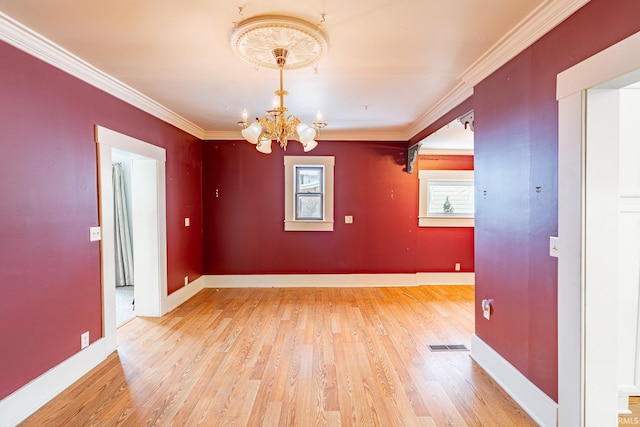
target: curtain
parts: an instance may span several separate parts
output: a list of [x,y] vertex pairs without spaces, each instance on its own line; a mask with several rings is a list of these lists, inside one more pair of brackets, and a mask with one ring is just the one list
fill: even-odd
[[113,170],[114,208],[115,243],[116,279],[116,286],[128,286],[133,285],[133,251],[127,212],[127,205],[124,184],[124,169],[122,163],[113,163]]

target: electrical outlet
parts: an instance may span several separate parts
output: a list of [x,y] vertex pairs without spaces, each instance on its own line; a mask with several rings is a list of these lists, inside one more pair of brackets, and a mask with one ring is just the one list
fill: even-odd
[[89,331],[86,332],[82,334],[81,335],[81,349],[82,349],[86,348],[89,344]]
[[455,271],[460,271],[461,268],[461,264],[459,263],[455,263]]
[[185,227],[189,227],[190,225],[190,218],[186,217],[184,221],[185,221]]
[[185,286],[189,284],[189,278],[190,277],[186,276],[184,278],[184,284]]

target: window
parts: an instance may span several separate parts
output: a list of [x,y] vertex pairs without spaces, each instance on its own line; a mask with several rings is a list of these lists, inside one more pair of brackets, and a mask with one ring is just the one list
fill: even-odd
[[473,171],[461,170],[419,170],[419,226],[454,227],[474,227],[474,188]]
[[284,226],[286,231],[333,231],[333,194],[334,180],[333,176],[334,166],[334,156],[284,156],[285,170],[285,215]]
[[473,180],[451,179],[430,179],[427,184],[428,188],[427,217],[472,218],[474,215],[474,184]]
[[324,220],[324,212],[323,208],[324,202],[324,166],[305,166],[295,165],[296,186],[295,191],[295,213],[294,215],[296,220]]

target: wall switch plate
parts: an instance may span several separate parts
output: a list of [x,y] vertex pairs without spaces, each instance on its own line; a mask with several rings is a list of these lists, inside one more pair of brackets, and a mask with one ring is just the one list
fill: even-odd
[[186,217],[184,221],[185,221],[185,227],[189,227],[190,225],[190,218]]
[[559,255],[559,241],[558,237],[550,236],[550,238],[549,255],[557,258]]
[[492,309],[491,304],[491,300],[485,299],[483,300],[482,301],[482,305],[483,317],[488,320],[490,320]]
[[353,216],[350,215],[346,215],[345,218],[345,224],[352,224],[353,222]]
[[89,333],[88,331],[82,334],[81,335],[81,349],[82,349],[86,348],[89,344]]
[[97,226],[95,227],[90,227],[90,241],[100,241],[101,239],[101,227]]
[[186,276],[184,278],[184,284],[185,286],[189,284],[189,278],[190,277]]

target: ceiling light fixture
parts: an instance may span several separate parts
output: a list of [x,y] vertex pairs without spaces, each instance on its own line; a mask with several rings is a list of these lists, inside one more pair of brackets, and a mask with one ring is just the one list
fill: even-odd
[[279,90],[275,90],[276,100],[273,108],[265,115],[251,124],[247,123],[248,113],[244,108],[239,124],[243,127],[242,136],[249,142],[256,145],[257,150],[266,154],[271,153],[271,140],[276,140],[285,151],[289,140],[297,137],[306,153],[319,145],[315,139],[319,131],[327,125],[319,112],[316,120],[311,127],[303,123],[299,118],[292,114],[287,115],[287,109],[284,105],[284,98],[288,93],[283,86],[283,75],[285,66],[289,69],[313,65],[326,54],[328,43],[326,35],[316,26],[295,18],[279,16],[259,16],[239,23],[232,32],[230,38],[231,46],[241,58],[259,67],[279,68],[280,82]]

